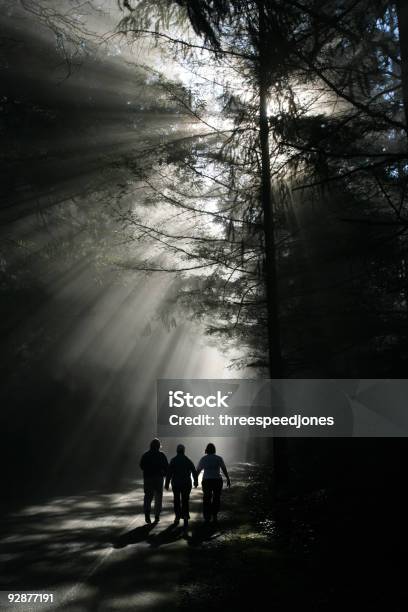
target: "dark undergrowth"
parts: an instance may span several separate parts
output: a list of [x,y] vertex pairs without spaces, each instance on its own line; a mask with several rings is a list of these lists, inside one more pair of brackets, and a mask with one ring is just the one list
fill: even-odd
[[[192,548],[191,571],[186,577],[187,586],[182,589],[182,610],[249,610],[261,600],[268,601],[268,609],[281,611],[296,609],[321,611],[347,609],[401,611],[406,609],[407,599],[404,585],[406,568],[404,556],[406,537],[403,514],[394,494],[383,485],[375,488],[353,486],[352,477],[348,487],[336,483],[320,488],[309,487],[300,494],[286,491],[286,495],[276,496],[273,490],[273,474],[270,468],[259,466],[249,468],[247,484],[231,492],[227,517],[222,524],[222,533],[217,538],[217,530],[209,530],[207,540],[201,539],[199,556]],[[299,478],[300,474],[292,474],[292,478]]]

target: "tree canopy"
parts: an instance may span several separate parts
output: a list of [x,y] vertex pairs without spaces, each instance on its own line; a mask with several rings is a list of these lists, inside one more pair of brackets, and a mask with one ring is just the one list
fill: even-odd
[[[132,37],[150,37],[194,70],[215,74],[226,128],[212,130],[211,115],[194,109],[194,94],[186,91],[181,103],[207,129],[200,143],[186,141],[169,152],[165,162],[171,163],[170,182],[162,181],[163,170],[147,179],[157,204],[175,207],[191,215],[190,232],[163,233],[138,221],[141,234],[165,243],[163,252],[178,252],[184,263],[179,269],[206,269],[206,276],[194,277],[194,288],[181,293],[201,298],[197,311],[218,312],[217,324],[211,314],[210,333],[221,331],[253,347],[251,362],[260,365],[268,352],[271,376],[309,368],[314,372],[344,370],[346,358],[352,372],[361,367],[361,354],[375,354],[396,341],[394,331],[405,305],[404,291],[405,273],[400,273],[406,228],[406,127],[403,90],[403,63],[399,47],[398,6],[384,1],[275,1],[195,2],[158,0],[123,4],[124,15],[118,30]],[[305,331],[298,322],[305,317],[312,322]],[[386,288],[386,275],[395,285],[391,292]],[[168,90],[168,74],[159,78]],[[366,325],[360,328],[360,316],[366,317]]]

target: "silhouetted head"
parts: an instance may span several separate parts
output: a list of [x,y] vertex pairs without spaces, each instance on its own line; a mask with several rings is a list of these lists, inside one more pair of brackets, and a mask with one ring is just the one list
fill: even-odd
[[177,447],[177,453],[180,454],[184,454],[185,452],[185,446],[183,444],[179,444]]
[[150,445],[150,449],[153,450],[160,450],[161,444],[160,440],[158,438],[154,438],[151,442]]
[[207,454],[215,454],[216,452],[216,448],[214,444],[212,443],[208,443],[206,447],[205,452]]

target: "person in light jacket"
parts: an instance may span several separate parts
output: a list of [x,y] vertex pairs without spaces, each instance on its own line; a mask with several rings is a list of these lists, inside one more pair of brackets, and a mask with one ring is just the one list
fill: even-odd
[[216,454],[215,444],[209,443],[205,450],[205,455],[200,460],[197,467],[197,477],[203,471],[202,485],[203,491],[203,515],[206,522],[209,522],[212,518],[214,522],[217,522],[217,516],[220,509],[220,500],[223,482],[221,470],[226,479],[227,486],[230,487],[231,483],[228,472],[222,457]]

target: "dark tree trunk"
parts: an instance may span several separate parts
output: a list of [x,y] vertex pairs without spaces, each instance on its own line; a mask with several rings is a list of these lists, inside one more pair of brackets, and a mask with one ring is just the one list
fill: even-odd
[[407,0],[397,0],[396,3],[398,22],[400,44],[401,60],[401,68],[402,90],[403,100],[405,112],[406,125],[408,126],[408,4]]
[[[268,333],[269,367],[270,378],[283,378],[283,363],[281,350],[280,333],[277,270],[275,234],[274,207],[271,179],[268,114],[267,109],[269,83],[268,64],[268,43],[265,22],[265,1],[258,1],[259,15],[259,131],[261,153],[261,202],[264,220],[265,249],[264,268],[264,274],[266,289]],[[273,455],[276,491],[286,484],[288,477],[288,463],[287,440],[283,438],[274,438],[273,443]]]
[[278,290],[276,260],[276,255],[273,202],[272,196],[270,162],[269,139],[269,130],[267,112],[267,88],[261,83],[260,88],[260,112],[259,116],[260,122],[259,129],[261,149],[261,201],[264,219],[265,248],[264,267],[264,273],[266,288],[269,355],[269,370],[271,378],[281,378],[283,374],[283,367],[280,342],[280,332],[278,302]]
[[280,342],[280,332],[278,302],[278,290],[276,260],[274,209],[271,182],[268,114],[267,110],[268,88],[268,79],[265,52],[262,52],[262,35],[261,24],[263,20],[263,12],[261,8],[260,13],[260,35],[261,41],[259,74],[259,131],[261,151],[261,205],[263,210],[265,242],[264,273],[266,288],[269,353],[269,369],[271,378],[281,378],[283,374],[283,367]]

